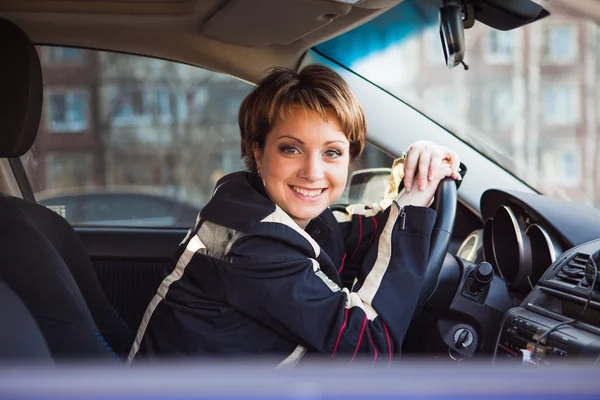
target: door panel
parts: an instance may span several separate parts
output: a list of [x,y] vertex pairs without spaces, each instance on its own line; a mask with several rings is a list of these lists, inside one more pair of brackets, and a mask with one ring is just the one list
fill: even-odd
[[174,255],[179,245],[187,233],[187,229],[130,228],[74,227],[81,238],[91,258],[121,258],[125,259],[170,260]]
[[137,229],[115,228],[75,228],[89,254],[102,288],[108,299],[116,310],[135,332],[139,325],[147,306],[156,292],[158,286],[167,273],[176,264],[174,259],[179,244],[187,234],[187,230],[181,229]]

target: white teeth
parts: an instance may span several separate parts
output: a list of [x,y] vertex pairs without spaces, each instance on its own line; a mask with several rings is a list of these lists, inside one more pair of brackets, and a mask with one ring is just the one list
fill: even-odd
[[323,192],[323,189],[311,190],[307,190],[293,186],[293,190],[305,196],[310,197],[315,197],[319,195]]

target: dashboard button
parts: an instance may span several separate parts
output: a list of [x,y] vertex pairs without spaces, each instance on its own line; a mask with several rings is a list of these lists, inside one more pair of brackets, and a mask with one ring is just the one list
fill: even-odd
[[566,351],[556,348],[555,347],[552,351],[552,355],[553,354],[560,357],[566,358],[568,354]]
[[562,333],[561,333],[554,332],[549,335],[551,340],[564,345],[569,346],[574,342],[574,338],[571,337]]

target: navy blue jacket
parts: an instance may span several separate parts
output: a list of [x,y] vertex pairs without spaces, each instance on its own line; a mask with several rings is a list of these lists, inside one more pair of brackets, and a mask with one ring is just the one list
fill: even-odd
[[295,364],[307,351],[352,359],[365,354],[376,362],[388,362],[400,352],[401,345],[416,305],[428,259],[431,232],[435,221],[435,210],[423,207],[400,207],[395,204],[374,215],[352,215],[326,210],[303,230],[280,208],[269,199],[258,176],[247,172],[239,172],[224,177],[217,184],[213,198],[202,210],[194,226],[180,245],[177,262],[164,279],[147,309],[127,361],[147,356],[200,356],[269,354],[280,358],[283,364]]

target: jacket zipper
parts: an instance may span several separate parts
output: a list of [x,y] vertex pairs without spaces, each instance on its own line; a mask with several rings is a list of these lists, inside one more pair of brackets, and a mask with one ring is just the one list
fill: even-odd
[[401,227],[401,230],[404,230],[406,225],[406,213],[403,206],[399,208],[399,215]]
[[399,205],[396,200],[393,200],[393,203],[398,207],[399,213],[399,217],[401,226],[401,230],[404,230],[406,225],[406,213],[404,207]]

